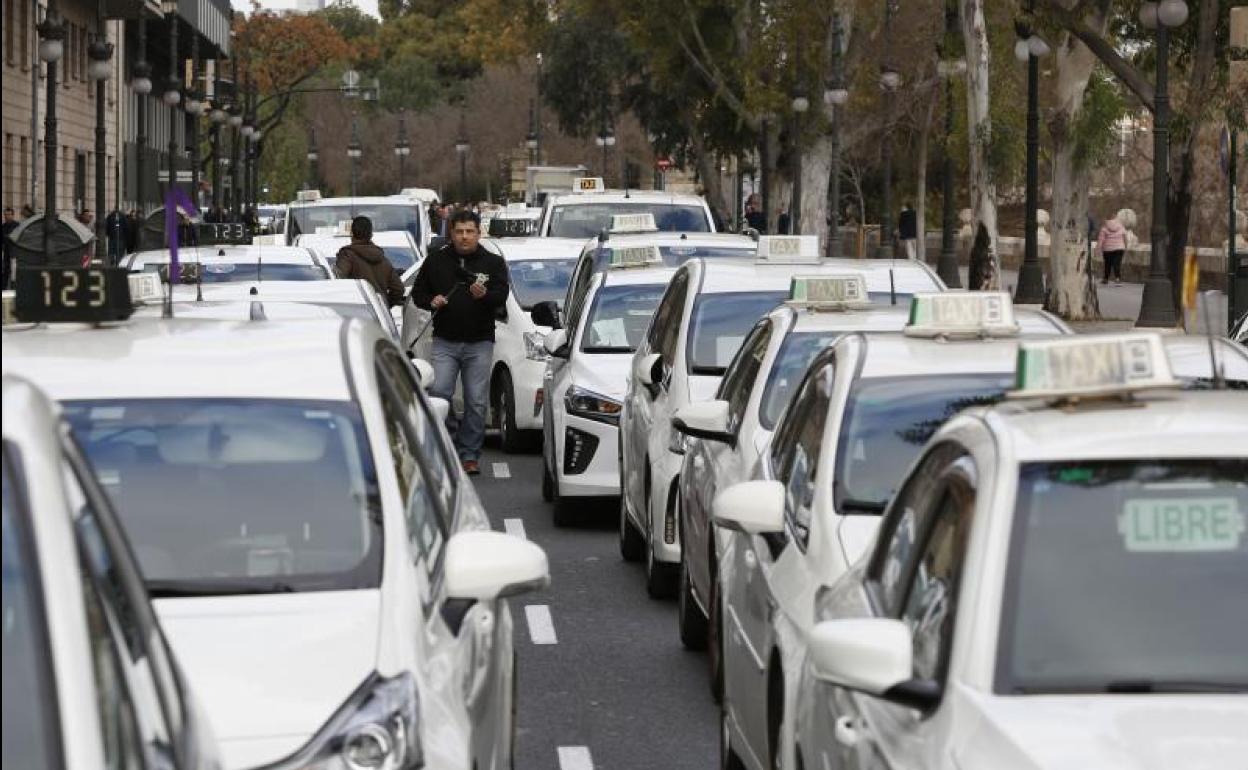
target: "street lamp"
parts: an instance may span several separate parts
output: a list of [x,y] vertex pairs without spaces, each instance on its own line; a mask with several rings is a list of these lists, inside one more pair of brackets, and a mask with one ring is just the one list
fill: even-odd
[[136,95],[136,103],[135,176],[136,182],[135,191],[138,207],[141,213],[146,214],[146,178],[148,106],[148,96],[152,91],[151,68],[146,59],[146,13],[141,13],[138,23],[138,43],[137,60],[133,67],[131,79],[131,88]]
[[351,198],[356,197],[357,189],[358,174],[357,169],[358,160],[362,155],[362,148],[359,140],[358,131],[358,127],[356,118],[353,114],[352,121],[352,131],[350,141],[347,148],[347,154],[350,160],[351,176]]
[[[901,74],[888,63],[881,66],[879,83],[885,99],[885,124],[881,133],[882,199],[881,226],[876,257],[882,259],[893,258],[891,202],[892,158],[891,124],[894,110],[895,92],[901,82]],[[886,53],[889,45],[892,12],[893,4],[888,1],[886,17]]]
[[941,248],[937,263],[937,274],[948,288],[961,288],[960,272],[955,244],[955,216],[954,165],[951,144],[954,131],[954,80],[966,74],[967,64],[964,58],[956,55],[958,33],[959,13],[956,0],[945,0],[945,35],[939,51],[938,74],[945,82],[945,114],[942,180],[942,229]]
[[177,109],[182,97],[180,92],[181,78],[178,69],[180,58],[178,52],[178,33],[177,2],[162,2],[162,11],[169,25],[170,47],[170,67],[167,86],[162,98],[163,103],[169,108],[168,175],[168,190],[173,190],[176,184],[177,148],[175,128],[179,119]]
[[469,142],[466,133],[466,120],[464,112],[461,107],[460,120],[459,137],[454,147],[459,159],[460,169],[460,193],[461,205],[467,202],[467,181],[466,158],[470,148]]
[[394,148],[394,153],[398,159],[399,163],[399,190],[402,190],[405,184],[405,178],[404,171],[406,158],[410,155],[411,149],[406,132],[404,111],[401,107],[398,112],[398,134]]
[[836,259],[841,257],[841,243],[839,230],[840,209],[841,143],[842,136],[841,109],[848,101],[849,93],[844,85],[843,62],[843,31],[841,15],[838,10],[833,13],[832,75],[825,87],[823,98],[825,104],[832,112],[830,144],[831,142],[831,167],[829,177],[829,198],[831,206],[826,252],[827,259]]
[[525,143],[529,156],[529,166],[536,165],[539,143],[536,126],[536,122],[534,101],[530,99],[529,112],[529,129],[526,138]]
[[319,159],[319,152],[317,147],[315,127],[310,129],[308,147],[306,155],[308,162],[308,175],[307,189],[317,189],[318,177],[317,166]]
[[[1018,39],[1015,46],[1016,59],[1027,64],[1026,166],[1024,259],[1020,269],[1018,283],[1014,300],[1018,304],[1041,304],[1044,300],[1044,281],[1038,258],[1038,172],[1039,153],[1038,60],[1050,52],[1048,44],[1034,32],[1030,18],[1017,21],[1015,27]],[[1031,13],[1033,3],[1029,0],[1026,13]]]
[[612,127],[606,125],[595,138],[596,145],[602,149],[603,160],[602,165],[602,172],[604,179],[608,176],[607,171],[609,163],[608,150],[615,145],[616,139]]
[[112,75],[110,63],[113,52],[113,45],[104,39],[104,21],[102,11],[97,15],[97,28],[101,31],[88,47],[89,64],[88,75],[96,84],[95,159],[96,256],[103,262],[107,259],[107,234],[104,226],[106,202],[105,175],[106,141],[105,118],[105,83]]
[[43,233],[43,247],[47,262],[52,263],[52,253],[50,239],[52,224],[56,217],[57,139],[56,97],[57,93],[56,64],[63,56],[65,27],[59,18],[55,0],[50,0],[44,21],[37,25],[36,29],[39,35],[38,57],[46,66],[47,90],[45,124],[45,169],[46,173],[45,214]]
[[1137,326],[1173,328],[1176,324],[1173,292],[1167,269],[1167,208],[1169,129],[1168,61],[1169,51],[1169,30],[1180,26],[1187,20],[1188,9],[1183,0],[1164,0],[1160,3],[1146,2],[1140,8],[1139,19],[1146,28],[1155,29],[1157,35],[1156,70],[1156,83],[1154,101],[1154,153],[1150,272],[1145,284]]

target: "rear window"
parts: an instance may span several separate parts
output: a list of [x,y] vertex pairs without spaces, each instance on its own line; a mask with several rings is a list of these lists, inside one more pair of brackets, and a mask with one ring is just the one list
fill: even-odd
[[703,206],[662,203],[584,203],[555,206],[552,210],[548,235],[554,237],[579,238],[591,238],[610,228],[613,216],[621,214],[633,214],[652,213],[659,230],[669,232],[713,232],[712,226]]
[[[258,279],[300,281],[327,280],[330,276],[324,268],[318,265],[308,265],[254,262],[239,263],[223,262],[204,263],[200,267],[200,280],[204,283],[225,283],[239,281],[253,281]],[[182,275],[181,283],[194,283],[193,273],[195,262],[181,262],[180,266]],[[167,278],[169,266],[163,263],[145,263],[142,272],[158,272]]]
[[743,292],[706,294],[699,296],[694,305],[687,346],[687,360],[691,374],[721,375],[733,358],[745,337],[760,318],[788,297],[788,292]]

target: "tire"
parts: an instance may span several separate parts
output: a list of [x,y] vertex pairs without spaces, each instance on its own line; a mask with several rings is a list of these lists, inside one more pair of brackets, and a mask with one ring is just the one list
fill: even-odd
[[720,770],[746,770],[745,765],[732,748],[731,743],[727,708],[723,707],[721,711],[720,752]]
[[722,703],[724,690],[723,614],[717,575],[713,569],[708,602],[710,615],[708,623],[708,640],[707,644],[710,687],[712,697],[715,702]]
[[543,453],[542,468],[542,477],[541,492],[543,500],[548,503],[554,502],[555,496],[555,482],[551,475]]
[[694,599],[686,561],[683,554],[679,570],[678,593],[678,618],[680,638],[684,647],[689,650],[702,650],[706,648],[708,639],[708,619],[698,607]]
[[[648,515],[646,531],[646,587],[648,595],[654,599],[669,599],[676,596],[678,566],[656,560],[654,554],[654,526],[652,516]],[[645,489],[645,498],[648,514],[651,507],[651,492],[649,474],[647,474]]]
[[621,556],[626,562],[640,562],[644,558],[646,545],[646,541],[626,513],[626,505],[624,496],[622,493],[620,498],[619,525],[619,541]]
[[527,449],[529,443],[526,436],[516,427],[514,387],[509,373],[505,370],[501,370],[498,376],[494,401],[494,412],[500,437],[500,446],[506,454],[517,454]]

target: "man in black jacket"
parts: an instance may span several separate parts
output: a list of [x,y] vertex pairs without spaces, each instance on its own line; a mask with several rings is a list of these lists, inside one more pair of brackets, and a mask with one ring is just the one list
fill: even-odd
[[449,218],[450,243],[429,255],[421,265],[412,288],[412,299],[417,306],[432,312],[433,336],[432,364],[435,371],[435,382],[430,394],[451,401],[457,380],[462,380],[464,415],[458,425],[448,425],[454,437],[457,450],[465,471],[473,475],[478,473],[483,438],[493,351],[496,310],[504,305],[510,290],[507,269],[503,258],[480,247],[480,219],[474,212],[460,209]]

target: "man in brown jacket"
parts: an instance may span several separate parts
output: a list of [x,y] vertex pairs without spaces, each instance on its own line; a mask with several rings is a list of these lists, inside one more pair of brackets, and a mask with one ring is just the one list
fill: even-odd
[[335,271],[340,279],[365,279],[387,300],[389,305],[393,307],[402,305],[404,301],[404,288],[399,273],[389,261],[383,250],[371,242],[373,231],[371,220],[366,215],[353,218],[351,225],[351,243],[341,248],[336,256]]

